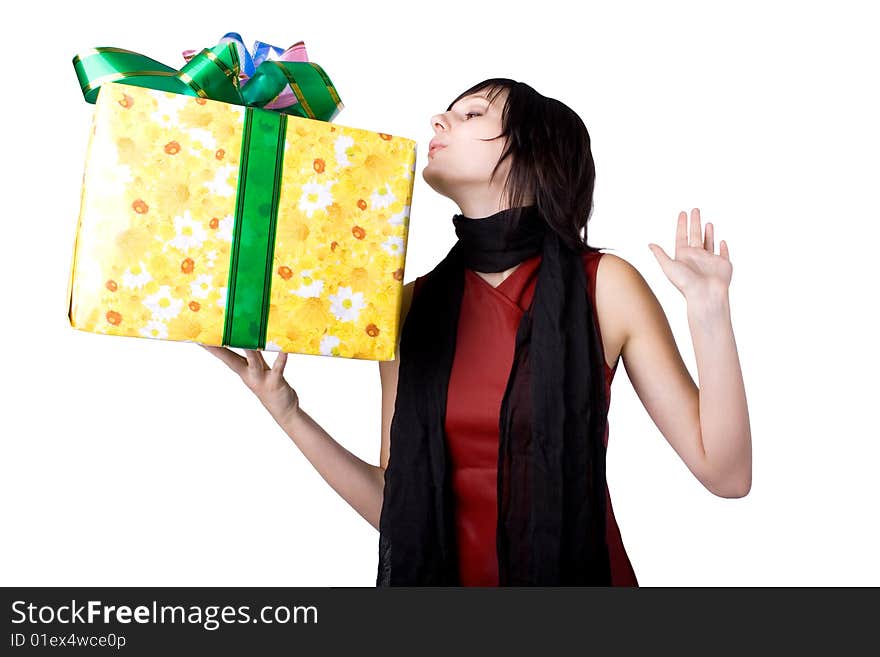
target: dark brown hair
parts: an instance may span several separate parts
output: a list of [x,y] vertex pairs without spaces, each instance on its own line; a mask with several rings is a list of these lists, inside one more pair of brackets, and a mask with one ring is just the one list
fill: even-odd
[[527,196],[533,196],[541,215],[569,248],[578,253],[601,249],[587,244],[587,223],[592,212],[595,171],[589,132],[579,115],[558,100],[544,96],[527,84],[506,78],[490,78],[478,83],[460,94],[448,107],[447,112],[460,98],[486,90],[491,103],[505,88],[509,91],[502,112],[502,134],[490,139],[506,138],[506,147],[492,172],[491,181],[505,159],[512,158],[510,173],[504,184],[503,193],[510,208],[523,207]]

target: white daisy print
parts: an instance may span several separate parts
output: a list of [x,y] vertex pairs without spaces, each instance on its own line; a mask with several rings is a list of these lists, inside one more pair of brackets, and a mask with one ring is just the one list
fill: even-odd
[[134,268],[134,273],[130,267],[126,269],[122,276],[122,281],[123,287],[131,289],[140,289],[153,279],[143,262],[139,262],[138,266]]
[[312,269],[307,270],[301,270],[300,275],[302,282],[298,288],[290,290],[290,292],[304,298],[317,297],[321,296],[324,285],[324,280],[313,280],[311,277]]
[[405,225],[409,216],[410,210],[410,205],[405,205],[403,209],[399,212],[394,214],[388,219],[388,223],[395,225]]
[[203,128],[194,127],[188,129],[187,132],[194,142],[199,142],[207,149],[216,151],[217,145],[216,139],[213,133]]
[[334,202],[333,196],[329,189],[336,181],[329,181],[323,184],[312,182],[304,184],[302,188],[303,193],[299,200],[298,209],[306,213],[310,219],[316,210],[323,210]]
[[217,301],[217,306],[225,309],[226,305],[227,291],[227,287],[223,287],[219,288],[218,287],[219,297]]
[[166,321],[175,317],[180,313],[183,305],[183,300],[174,298],[170,292],[170,286],[163,284],[156,293],[148,296],[144,299],[143,304],[151,310],[154,319],[159,320]]
[[351,287],[339,287],[336,295],[330,295],[331,306],[330,309],[336,319],[340,321],[355,321],[358,317],[360,312],[366,305],[362,292],[353,293]]
[[404,244],[402,238],[397,236],[391,236],[383,242],[381,246],[390,254],[395,255],[400,255],[403,251]]
[[327,334],[322,337],[320,344],[320,354],[327,356],[334,356],[338,355],[338,350],[337,348],[340,343],[340,339],[336,336]]
[[175,236],[166,243],[182,251],[187,251],[192,248],[199,248],[207,238],[207,233],[203,225],[193,219],[188,208],[183,215],[175,216],[173,220],[176,232]]
[[167,325],[161,321],[153,320],[149,320],[146,325],[139,329],[140,335],[147,338],[160,339],[167,339],[168,335]]
[[[229,214],[219,221],[217,232],[217,237],[227,242],[231,242],[234,225],[234,215]],[[214,254],[213,258],[209,255],[209,259],[216,258],[217,252],[215,251],[210,251]],[[210,263],[213,267],[213,262]]]
[[210,250],[205,254],[207,258],[208,263],[208,267],[214,267],[216,259],[218,255],[218,250]]
[[371,208],[386,208],[392,204],[398,199],[393,193],[389,185],[386,183],[383,187],[376,190],[371,194]]
[[206,298],[213,288],[212,283],[212,277],[207,274],[200,274],[195,280],[190,283],[192,295],[197,298]]
[[341,135],[334,141],[334,154],[338,167],[352,166],[348,158],[347,153],[347,149],[353,145],[354,141],[352,137],[348,135]]
[[266,344],[264,350],[268,351],[281,352],[282,350],[281,346],[273,341],[269,340]]
[[158,92],[151,93],[157,102],[157,110],[150,115],[151,120],[155,121],[164,127],[170,127],[179,125],[178,112],[191,101],[191,97],[187,95],[162,92]]
[[232,196],[236,190],[234,184],[230,184],[230,176],[238,171],[238,165],[223,165],[217,168],[214,179],[210,181],[203,183],[205,187],[207,187],[211,193],[225,197]]

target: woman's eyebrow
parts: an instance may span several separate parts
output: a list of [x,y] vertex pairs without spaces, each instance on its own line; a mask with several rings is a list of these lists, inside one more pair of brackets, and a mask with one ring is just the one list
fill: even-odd
[[492,100],[484,95],[472,95],[461,99],[455,104],[462,103],[472,100],[481,99],[488,101]]

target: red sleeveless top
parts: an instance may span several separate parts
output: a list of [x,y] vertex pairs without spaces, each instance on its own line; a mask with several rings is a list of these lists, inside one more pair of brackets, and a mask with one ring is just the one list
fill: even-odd
[[[497,477],[500,407],[512,365],[516,332],[522,316],[533,298],[541,253],[521,262],[511,275],[494,288],[472,270],[465,268],[465,282],[458,326],[456,348],[448,388],[445,427],[451,461],[460,579],[462,586],[499,586],[496,546],[497,512]],[[623,544],[606,484],[606,531],[611,570],[612,586],[639,586]],[[582,254],[588,286],[589,299],[595,309],[595,275],[602,252],[591,252]],[[607,397],[610,405],[610,387],[617,365],[609,367],[603,357]],[[417,294],[423,279],[422,275],[415,280],[413,295]],[[608,445],[608,429],[603,440]]]

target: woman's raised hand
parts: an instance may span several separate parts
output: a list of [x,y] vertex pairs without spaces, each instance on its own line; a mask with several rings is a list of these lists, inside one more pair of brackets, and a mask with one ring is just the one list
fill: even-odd
[[720,241],[719,255],[714,253],[714,225],[710,222],[706,223],[704,237],[699,208],[694,208],[691,213],[690,229],[688,226],[688,214],[683,211],[679,213],[676,233],[674,258],[670,258],[660,246],[654,243],[648,244],[667,277],[684,296],[687,301],[694,301],[710,294],[720,292],[726,294],[731,283],[732,271],[728,246],[725,240]]
[[299,409],[299,400],[296,392],[282,376],[287,359],[287,352],[279,352],[272,367],[269,367],[258,350],[244,349],[245,357],[225,347],[207,345],[196,343],[220,359],[239,375],[245,384],[277,420]]

